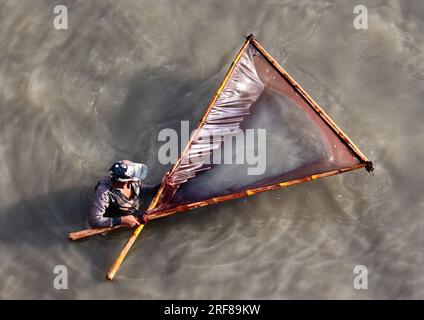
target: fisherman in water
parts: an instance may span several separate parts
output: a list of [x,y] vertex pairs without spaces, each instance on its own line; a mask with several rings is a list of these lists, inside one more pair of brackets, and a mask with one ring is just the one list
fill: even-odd
[[127,160],[123,160],[114,163],[109,171],[109,175],[105,177],[97,183],[89,210],[89,218],[88,216],[89,225],[93,228],[101,228],[122,225],[128,227],[137,227],[142,223],[146,223],[145,215],[145,211],[140,209],[145,196],[156,193],[161,185],[147,185],[140,182],[146,178],[148,170],[146,164],[136,163]]

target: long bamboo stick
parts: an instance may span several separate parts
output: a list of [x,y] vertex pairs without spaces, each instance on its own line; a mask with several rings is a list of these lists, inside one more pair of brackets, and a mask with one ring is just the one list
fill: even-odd
[[69,233],[68,238],[69,240],[74,241],[78,240],[92,236],[99,234],[105,233],[123,227],[121,224],[117,226],[105,228],[91,228],[79,231]]
[[[193,141],[197,136],[200,128],[205,121],[207,116],[227,82],[233,71],[243,52],[249,44],[253,38],[251,35],[246,40],[244,44],[240,49],[236,57],[232,63],[223,80],[220,86],[209,104],[207,111],[198,124],[194,133],[181,154],[177,162],[169,174],[171,174],[174,172]],[[112,280],[127,254],[137,238],[142,229],[143,229],[144,225],[139,225],[129,239],[117,258],[114,263],[109,270],[106,276],[107,280]],[[155,197],[150,205],[148,210],[152,210],[156,205],[159,198],[164,188],[165,183],[163,182]]]
[[[242,54],[252,40],[254,35],[249,35],[243,45],[238,52],[230,67],[225,76],[220,86],[217,90],[209,103],[207,108],[203,116],[197,125],[195,129],[188,142],[182,151],[178,159],[172,168],[167,174],[168,176],[172,175],[179,166],[186,153],[188,152],[189,148],[193,142],[197,137],[201,127],[204,124],[209,113],[219,96],[219,95],[228,81],[230,76]],[[152,202],[154,208],[156,205],[164,188],[165,184],[163,182]]]
[[[90,228],[74,232],[69,233],[68,235],[68,239],[72,241],[74,241],[82,239],[99,234],[106,233],[115,230],[120,229],[126,227],[122,225],[116,225],[118,226],[99,228]],[[144,217],[146,224],[149,220],[153,220],[156,218],[150,218],[149,213],[148,211]]]
[[149,219],[153,220],[165,217],[176,213],[177,212],[183,212],[191,210],[197,208],[209,205],[218,203],[229,200],[237,199],[243,197],[249,196],[268,191],[273,190],[279,189],[298,184],[343,173],[363,168],[367,165],[364,163],[353,165],[353,166],[318,174],[312,175],[305,177],[278,183],[262,187],[251,189],[246,190],[241,192],[228,195],[221,196],[200,201],[188,204],[182,205],[165,210],[150,214]]

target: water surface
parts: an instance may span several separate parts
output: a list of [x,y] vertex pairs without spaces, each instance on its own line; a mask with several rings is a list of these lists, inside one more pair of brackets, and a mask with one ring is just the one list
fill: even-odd
[[[18,299],[78,299],[237,298],[278,299],[320,298],[351,299],[424,298],[424,283],[422,169],[424,154],[423,104],[424,98],[424,1],[368,0],[369,29],[360,31],[353,29],[353,3],[349,1],[164,1],[107,0],[69,1],[1,0],[0,8],[0,297]],[[162,128],[179,128],[181,120],[189,120],[192,126],[198,121],[244,38],[252,32],[260,42],[313,97],[376,165],[375,176],[369,175],[363,170],[196,210],[148,224],[112,283],[104,281],[104,275],[128,237],[128,230],[74,244],[67,241],[66,233],[86,227],[86,214],[92,189],[114,160],[127,158],[147,163],[151,169],[147,182],[156,183],[169,168],[157,163],[158,133]],[[56,4],[66,4],[69,11],[69,30],[54,30],[52,10]],[[358,264],[365,265],[369,271],[368,291],[353,289],[353,267]],[[69,290],[56,290],[53,286],[55,265],[66,265],[69,271]]]

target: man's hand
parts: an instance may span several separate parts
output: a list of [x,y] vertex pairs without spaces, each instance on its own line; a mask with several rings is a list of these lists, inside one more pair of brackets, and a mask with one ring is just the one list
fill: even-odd
[[121,219],[121,223],[123,226],[130,227],[136,227],[140,225],[140,223],[137,218],[136,218],[132,215],[128,215],[126,216],[122,216]]
[[141,224],[146,224],[147,222],[147,220],[145,216],[147,212],[146,210],[139,210],[134,216],[136,217]]

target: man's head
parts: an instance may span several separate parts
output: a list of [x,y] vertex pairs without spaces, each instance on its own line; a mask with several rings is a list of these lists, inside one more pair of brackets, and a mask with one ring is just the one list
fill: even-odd
[[148,169],[146,165],[141,163],[134,163],[128,160],[121,160],[123,161],[118,161],[113,164],[109,171],[111,176],[115,181],[120,182],[140,181],[144,179],[147,175]]

